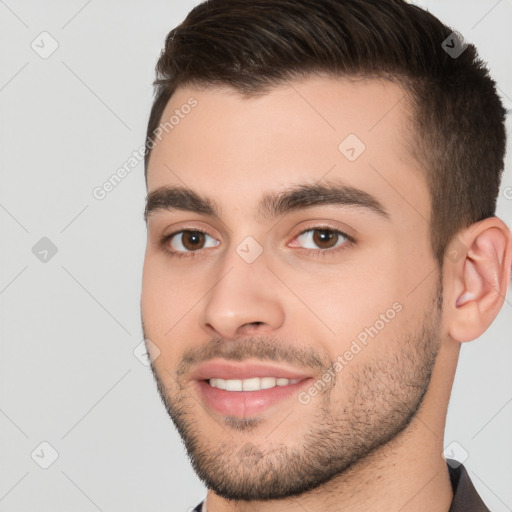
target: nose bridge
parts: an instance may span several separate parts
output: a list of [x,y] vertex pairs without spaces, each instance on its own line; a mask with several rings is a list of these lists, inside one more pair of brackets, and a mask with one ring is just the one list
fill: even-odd
[[207,329],[213,329],[224,338],[236,338],[244,326],[251,324],[263,324],[266,328],[276,329],[280,327],[284,321],[284,311],[278,295],[273,289],[275,285],[272,280],[272,274],[267,267],[262,247],[252,237],[246,237],[241,243],[230,249],[224,258],[210,292],[204,299],[201,323]]

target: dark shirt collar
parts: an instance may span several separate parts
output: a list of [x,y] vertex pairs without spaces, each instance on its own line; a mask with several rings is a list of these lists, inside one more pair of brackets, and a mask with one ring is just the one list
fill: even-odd
[[448,458],[447,462],[454,495],[451,506],[448,512],[490,512],[478,494],[464,466],[456,461]]
[[[453,498],[452,503],[448,512],[490,512],[478,494],[470,479],[468,474],[463,465],[452,459],[447,459],[447,463],[453,492]],[[202,502],[194,509],[194,512],[201,512]]]

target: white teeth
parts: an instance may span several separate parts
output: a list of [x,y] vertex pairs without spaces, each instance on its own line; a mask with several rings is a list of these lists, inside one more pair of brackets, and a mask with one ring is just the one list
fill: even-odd
[[211,378],[210,383],[213,387],[213,385],[211,381],[215,380],[216,381],[215,386],[216,387],[220,389],[226,389],[226,381],[223,379],[217,378],[219,379],[212,379]]
[[268,389],[276,386],[276,378],[270,377],[264,377],[260,379],[260,385],[261,389]]
[[225,380],[225,389],[228,391],[242,391],[243,387],[243,381],[239,380]]
[[241,381],[242,387],[244,391],[252,391],[259,390],[260,388],[260,379],[258,378],[252,378],[248,379],[245,379]]
[[256,377],[241,380],[239,379],[229,379],[213,378],[209,379],[209,384],[213,387],[230,391],[254,391],[272,388],[278,386],[285,386],[299,382],[302,379],[292,379],[269,377],[260,378]]

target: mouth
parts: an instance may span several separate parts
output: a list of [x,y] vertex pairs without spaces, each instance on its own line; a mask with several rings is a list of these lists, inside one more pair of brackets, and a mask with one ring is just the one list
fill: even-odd
[[289,399],[296,395],[298,391],[313,381],[313,377],[309,376],[290,368],[253,362],[243,364],[217,360],[202,364],[193,375],[198,393],[206,408],[226,416],[245,418],[257,415],[277,404]]

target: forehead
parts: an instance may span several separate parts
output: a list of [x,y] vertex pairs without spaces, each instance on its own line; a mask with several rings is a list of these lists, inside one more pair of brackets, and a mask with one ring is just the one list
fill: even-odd
[[253,197],[255,203],[262,194],[270,190],[278,191],[290,185],[335,180],[365,190],[391,206],[400,215],[411,215],[411,209],[424,218],[428,219],[430,202],[424,172],[410,154],[407,141],[409,136],[411,112],[408,99],[403,88],[386,80],[352,80],[316,77],[281,86],[259,96],[247,98],[230,88],[213,87],[202,89],[187,86],[177,89],[166,107],[161,120],[161,134],[153,150],[148,167],[148,192],[167,185],[185,186],[209,197],[214,196],[218,204],[231,204],[246,210]]

